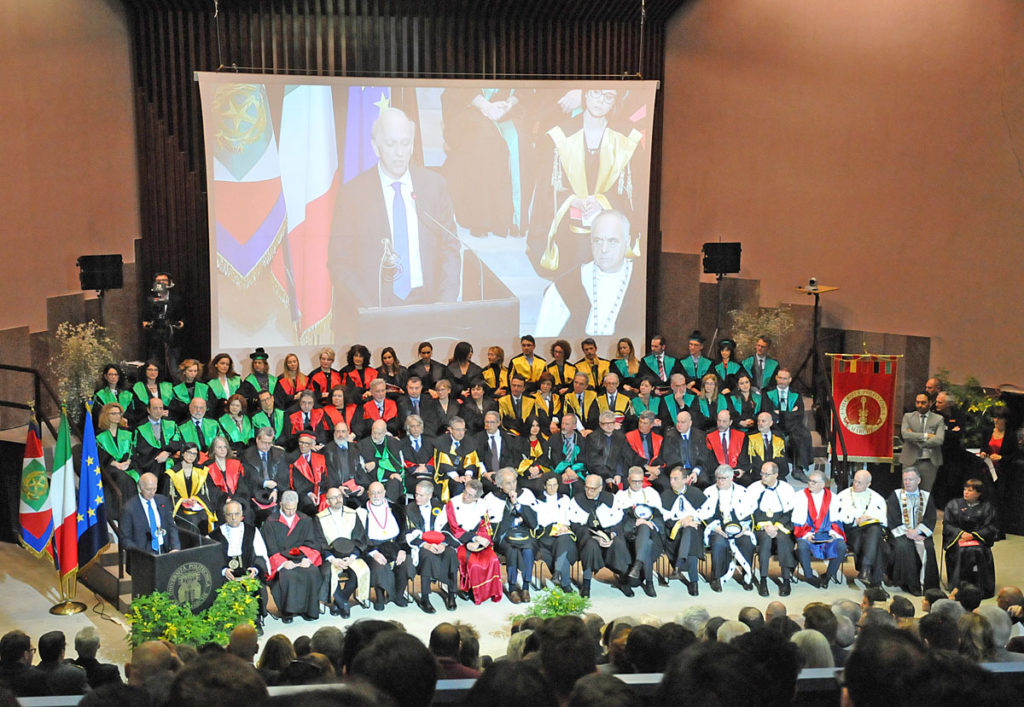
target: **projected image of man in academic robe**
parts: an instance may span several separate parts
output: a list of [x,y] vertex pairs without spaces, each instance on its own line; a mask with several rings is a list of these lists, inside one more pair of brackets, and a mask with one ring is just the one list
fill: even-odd
[[456,301],[459,293],[460,269],[452,201],[445,180],[434,172],[410,165],[415,137],[415,124],[400,109],[388,108],[382,111],[372,130],[372,147],[379,160],[377,167],[363,173],[341,188],[336,204],[331,237],[327,257],[335,292],[335,321],[344,320],[336,312],[355,303],[365,306],[396,306]]

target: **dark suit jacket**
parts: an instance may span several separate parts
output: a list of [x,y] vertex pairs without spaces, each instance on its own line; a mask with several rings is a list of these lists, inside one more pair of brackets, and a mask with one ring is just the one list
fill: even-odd
[[[349,442],[346,449],[342,450],[334,440],[322,447],[321,453],[324,455],[328,472],[328,488],[339,487],[350,479],[363,488],[368,488],[371,481],[359,462],[360,453],[357,442]],[[344,475],[343,457],[348,459],[348,475]]]
[[460,276],[458,243],[454,235],[455,227],[453,206],[445,180],[439,175],[427,169],[410,167],[415,199],[415,214],[407,214],[410,220],[417,218],[423,278],[423,286],[413,289],[404,302],[395,296],[390,282],[381,282],[380,269],[384,240],[391,241],[392,236],[378,169],[370,168],[342,187],[336,202],[328,254],[328,265],[335,288],[334,298],[335,306],[377,306],[379,289],[382,306],[405,305],[455,301],[458,295]]
[[408,366],[408,373],[410,377],[417,376],[421,379],[425,389],[433,389],[437,382],[447,377],[447,370],[446,366],[438,361],[431,359],[429,366],[421,359]]
[[[419,414],[424,423],[424,434],[433,435],[441,427],[444,416],[439,404],[425,392],[419,398]],[[397,399],[398,409],[398,419],[404,432],[405,419],[414,412],[411,398],[407,395],[402,395]]]
[[[119,530],[121,543],[124,547],[147,551],[151,551],[151,539],[148,515],[142,504],[140,495],[136,495],[128,500],[121,515]],[[154,497],[159,515],[160,527],[166,531],[163,550],[172,550],[181,548],[178,532],[172,516],[173,505],[168,497],[157,493]]]
[[476,404],[472,399],[464,401],[460,407],[460,415],[466,423],[467,434],[474,435],[484,430],[484,415],[489,411],[498,411],[498,404],[494,399],[484,396],[481,400],[483,411],[479,411]]
[[625,437],[621,430],[617,430],[612,433],[610,447],[606,445],[606,435],[601,431],[590,434],[586,439],[586,464],[588,472],[598,474],[607,480],[617,475],[626,476],[632,454]]
[[245,485],[261,503],[266,503],[266,499],[261,497],[260,493],[264,488],[262,483],[266,480],[272,480],[278,483],[279,493],[288,487],[288,466],[286,458],[287,454],[282,449],[272,446],[268,453],[268,474],[265,480],[259,451],[254,445],[245,450],[240,457],[244,472]]
[[689,434],[689,465],[682,455],[682,436],[673,426],[666,432],[661,450],[661,456],[667,472],[676,466],[682,466],[688,470],[696,468],[705,469],[711,465],[710,451],[706,444],[706,437],[704,432],[691,427]]
[[493,472],[505,467],[517,468],[518,464],[521,459],[520,447],[515,436],[499,428],[498,434],[500,438],[499,463],[498,468],[493,466],[492,457],[489,445],[489,437],[485,430],[473,436],[473,443],[481,460],[487,468],[487,472]]

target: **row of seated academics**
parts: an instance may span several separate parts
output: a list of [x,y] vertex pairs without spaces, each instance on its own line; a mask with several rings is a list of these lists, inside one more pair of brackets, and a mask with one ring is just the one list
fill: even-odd
[[[226,541],[226,572],[239,569],[268,579],[282,618],[317,618],[321,603],[346,616],[354,594],[361,605],[373,590],[376,609],[390,601],[404,607],[408,582],[420,574],[419,606],[431,614],[431,581],[442,583],[445,606],[455,609],[455,599],[528,601],[535,559],[545,561],[555,583],[572,592],[572,567],[580,562],[579,592],[588,595],[594,573],[607,567],[626,596],[638,586],[654,597],[654,562],[664,553],[691,595],[698,594],[698,563],[711,550],[710,585],[715,592],[738,573],[741,586],[768,596],[768,564],[776,553],[782,572],[779,595],[787,596],[798,557],[807,583],[821,587],[839,581],[848,541],[863,582],[878,585],[882,576],[914,593],[938,584],[934,550],[935,506],[914,469],[904,470],[904,488],[886,500],[870,489],[870,474],[859,471],[853,487],[832,497],[820,472],[811,471],[807,491],[798,492],[781,478],[781,466],[771,458],[757,461],[756,476],[715,456],[729,451],[714,444],[717,432],[691,447],[698,433],[684,409],[671,432],[679,447],[665,452],[648,410],[640,415],[637,429],[624,434],[614,410],[601,411],[598,431],[584,437],[568,412],[546,445],[537,423],[525,437],[502,432],[499,411],[486,412],[484,432],[467,439],[464,419],[451,418],[447,434],[433,441],[423,434],[422,418],[409,414],[404,438],[389,437],[385,420],[375,420],[369,437],[354,441],[344,419],[336,424],[332,441],[323,444],[315,429],[299,429],[295,453],[276,446],[273,428],[259,427],[255,444],[233,459],[227,438],[215,433],[206,459],[195,442],[182,440],[190,424],[178,428],[157,414],[162,401],[155,399],[137,437],[149,445],[156,427],[164,427],[166,444],[149,446],[155,469],[142,471],[137,491],[122,485],[122,497],[129,500],[122,516],[135,532],[121,530],[121,542],[141,548],[175,549],[176,537],[156,541],[135,498],[150,499],[160,483],[161,526],[172,527],[177,517]],[[749,437],[728,427],[729,415],[722,413],[723,434],[745,446],[770,434],[771,414],[760,414],[761,430]],[[824,574],[812,570],[813,559],[829,561]],[[132,475],[116,468],[108,469],[122,484]],[[504,558],[508,578],[503,584],[498,553]],[[755,578],[754,551],[759,558],[760,576]]]

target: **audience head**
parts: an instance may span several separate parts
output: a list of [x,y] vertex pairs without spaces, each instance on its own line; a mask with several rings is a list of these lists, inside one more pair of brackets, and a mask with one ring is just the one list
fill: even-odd
[[154,676],[166,672],[173,672],[179,667],[178,661],[167,644],[161,641],[147,641],[142,643],[133,650],[130,663],[126,663],[125,671],[129,684],[136,685],[141,685]]
[[595,673],[581,677],[576,681],[567,703],[568,707],[632,707],[637,701],[636,696],[626,683],[612,675]]
[[66,637],[62,631],[56,630],[47,632],[39,636],[37,643],[39,659],[43,662],[55,662],[60,660],[63,656],[66,646]]
[[977,585],[967,582],[961,582],[956,593],[956,600],[967,612],[971,612],[979,607],[983,598],[983,594],[981,590]]
[[803,614],[804,616],[804,628],[809,629],[816,630],[822,633],[830,645],[835,643],[838,624],[835,614],[831,611],[831,607],[822,603],[813,603],[805,607]]
[[939,600],[948,598],[944,591],[938,588],[933,588],[925,590],[922,601],[922,611],[926,613],[930,612],[933,604]]
[[434,627],[430,634],[428,648],[433,655],[440,657],[457,658],[459,652],[460,640],[460,631],[451,623],[443,622]]
[[889,607],[889,611],[898,622],[902,619],[912,619],[916,612],[915,608],[909,599],[904,596],[898,595],[892,598]]
[[736,620],[725,620],[716,632],[716,641],[723,643],[729,643],[735,638],[750,632],[750,627],[746,624]]
[[643,625],[635,627],[631,630],[626,641],[625,650],[625,657],[635,673],[654,673],[663,672],[666,658],[660,642],[659,630],[652,626]]
[[788,615],[788,611],[785,605],[779,601],[772,601],[767,605],[764,616],[766,624],[769,623],[778,616],[784,617]]
[[77,656],[81,659],[88,659],[95,658],[100,645],[100,636],[97,630],[94,626],[87,626],[76,633],[74,640],[74,644]]
[[378,633],[397,630],[394,624],[386,621],[370,619],[354,621],[345,631],[341,664],[343,673],[347,675],[351,672],[352,663],[359,652],[375,638]]
[[847,648],[854,643],[856,635],[856,626],[846,615],[836,614],[837,626],[835,645],[841,648]]
[[992,660],[995,656],[996,648],[992,628],[987,619],[977,613],[966,613],[958,619],[959,643],[959,653],[975,662],[984,662]]
[[918,632],[922,640],[931,649],[955,651],[959,650],[959,631],[956,621],[936,613],[932,612],[921,618],[917,625]]
[[408,633],[396,630],[380,631],[355,657],[350,667],[350,674],[364,677],[374,686],[392,696],[400,707],[428,706],[432,702],[439,671],[436,659],[421,641]]
[[318,629],[311,638],[311,652],[319,653],[327,657],[336,673],[340,672],[342,656],[344,649],[344,636],[340,629],[334,626],[325,626]]
[[793,636],[797,631],[801,630],[801,626],[792,619],[785,615],[781,615],[773,618],[768,624],[769,629],[776,632],[787,640]]
[[709,613],[705,607],[697,605],[688,607],[677,617],[676,622],[692,632],[699,636],[704,626],[710,618]]
[[849,599],[839,599],[832,602],[832,611],[838,616],[844,616],[850,620],[855,627],[859,621],[862,611],[860,605]]
[[655,704],[680,706],[731,705],[757,706],[768,704],[762,692],[764,686],[770,682],[769,673],[758,665],[751,666],[747,656],[731,644],[712,642],[700,642],[691,646],[669,662],[655,697]]
[[254,625],[247,623],[243,623],[236,626],[230,634],[227,652],[249,663],[251,663],[258,650],[258,635]]
[[835,666],[834,658],[828,642],[818,630],[804,629],[794,633],[790,640],[798,647],[802,655],[804,668],[830,668]]
[[866,610],[872,607],[879,602],[886,602],[888,595],[885,590],[880,587],[870,587],[864,590],[861,605],[862,610]]
[[877,607],[872,607],[863,612],[859,625],[861,629],[872,626],[896,628],[896,620],[887,610]]
[[204,707],[211,704],[220,707],[249,707],[267,698],[268,694],[266,685],[253,666],[235,655],[210,653],[202,656],[180,670],[171,684],[169,703],[179,707]]
[[590,645],[590,638],[582,620],[576,616],[560,616],[545,621],[538,630],[541,664],[556,694],[563,699],[571,692],[574,683],[579,677],[596,671],[595,655]]
[[746,625],[752,630],[763,628],[766,624],[765,619],[760,610],[755,607],[743,607],[738,614],[738,620]]
[[[868,626],[863,629],[846,663],[844,671],[844,704],[851,702],[857,707],[889,707],[894,704],[905,704],[927,671],[927,655],[925,647],[913,635],[890,626]],[[868,613],[881,610],[871,609]]]
[[960,617],[965,613],[964,607],[958,602],[948,599],[940,599],[933,603],[930,613],[935,614],[939,614],[954,622],[958,621]]
[[975,614],[983,617],[989,624],[992,631],[993,641],[997,649],[1004,649],[1009,641],[1012,628],[1012,622],[1008,614],[997,606],[989,604],[980,607],[975,610]]
[[490,707],[523,707],[527,705],[541,707],[555,707],[559,704],[545,676],[533,661],[521,660],[501,660],[494,663],[476,680],[465,701],[466,705],[486,705]]
[[772,678],[762,685],[759,689],[762,701],[767,705],[789,705],[793,704],[802,657],[797,646],[774,630],[759,629],[737,637],[729,645],[739,650],[750,667],[757,667]]
[[291,641],[283,634],[275,634],[266,641],[258,662],[258,669],[263,670],[271,670],[280,672],[292,661],[296,659],[296,654]]
[[1011,586],[1007,586],[1000,589],[996,596],[996,603],[998,607],[1006,611],[1010,606],[1019,605],[1024,605],[1024,593],[1019,587]]

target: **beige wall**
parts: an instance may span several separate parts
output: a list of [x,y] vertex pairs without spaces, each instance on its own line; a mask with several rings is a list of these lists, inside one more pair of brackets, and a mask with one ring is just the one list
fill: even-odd
[[665,251],[697,252],[706,240],[740,241],[743,245],[743,276],[761,278],[761,305],[807,301],[792,288],[813,276],[842,290],[824,297],[824,325],[932,337],[931,369],[948,368],[955,380],[974,374],[986,385],[1024,384],[1024,315],[1018,303],[1024,279],[1024,62],[1024,3],[1014,0],[696,0],[674,18],[668,33],[662,216]]
[[137,174],[128,31],[123,9],[117,0],[0,0],[0,189],[0,235],[4,256],[0,286],[0,329],[27,325],[33,331],[46,329],[46,296],[80,292],[76,259],[83,254],[121,253],[127,260],[134,260],[133,240],[139,233]]

